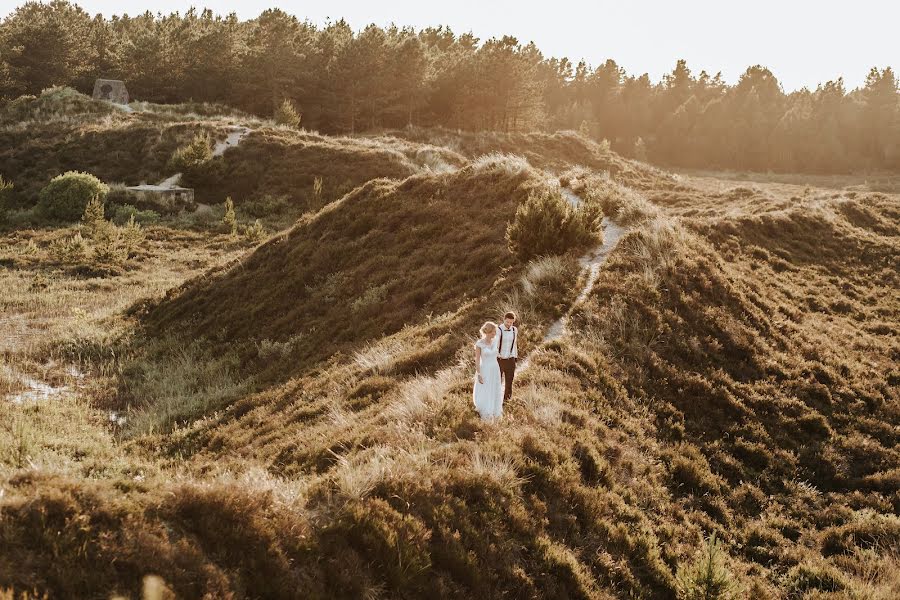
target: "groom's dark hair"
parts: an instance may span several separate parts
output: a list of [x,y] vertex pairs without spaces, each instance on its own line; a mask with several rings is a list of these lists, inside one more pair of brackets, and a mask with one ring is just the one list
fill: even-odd
[[504,319],[510,319],[517,320],[517,317],[515,313],[511,311],[509,311],[504,315]]

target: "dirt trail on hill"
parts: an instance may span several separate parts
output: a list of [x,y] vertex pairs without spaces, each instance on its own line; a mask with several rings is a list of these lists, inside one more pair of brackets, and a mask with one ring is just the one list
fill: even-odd
[[[245,136],[252,131],[250,128],[243,126],[231,126],[225,140],[216,142],[211,155],[215,157],[224,155],[225,151],[230,148],[237,147]],[[158,183],[156,187],[168,189],[176,186],[181,178],[182,173],[176,173]]]
[[[601,267],[626,232],[625,228],[619,225],[607,217],[604,217],[602,222],[603,230],[603,243],[590,252],[582,256],[579,260],[583,273],[586,273],[586,279],[576,299],[566,314],[551,325],[543,339],[543,344],[559,339],[568,333],[568,319],[575,309],[586,300],[598,278]],[[572,190],[561,186],[562,195],[572,206],[577,207],[582,203],[582,199]],[[520,372],[526,369],[529,363],[529,356],[521,361],[518,371]]]
[[598,278],[601,266],[606,260],[610,252],[616,247],[626,230],[604,216],[603,223],[604,242],[591,253],[582,256],[579,260],[582,270],[587,272],[586,281],[574,303],[567,314],[552,324],[544,338],[544,343],[558,339],[566,334],[568,319],[574,309],[586,300]]
[[223,155],[225,151],[229,148],[238,146],[244,137],[252,131],[248,127],[240,126],[232,126],[229,133],[224,141],[217,142],[213,150],[212,154],[214,157]]

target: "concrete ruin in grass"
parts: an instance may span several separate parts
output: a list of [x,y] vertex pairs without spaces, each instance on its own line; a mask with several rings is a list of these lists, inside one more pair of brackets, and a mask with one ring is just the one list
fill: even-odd
[[127,105],[130,100],[128,92],[124,82],[120,80],[102,79],[96,79],[92,96],[96,100],[103,100],[118,104]]
[[152,210],[162,214],[176,214],[183,211],[192,212],[197,206],[194,197],[194,189],[175,186],[152,185],[142,184],[144,185],[126,187],[129,197],[129,203],[142,210]]

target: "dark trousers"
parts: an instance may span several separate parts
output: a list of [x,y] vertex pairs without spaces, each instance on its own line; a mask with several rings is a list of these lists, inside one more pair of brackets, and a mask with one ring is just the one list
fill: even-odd
[[498,358],[499,367],[505,383],[504,396],[504,400],[509,400],[512,395],[512,389],[516,366],[516,358]]

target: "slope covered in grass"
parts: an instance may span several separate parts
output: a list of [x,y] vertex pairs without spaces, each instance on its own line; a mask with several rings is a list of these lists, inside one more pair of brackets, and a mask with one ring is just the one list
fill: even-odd
[[337,138],[282,128],[265,128],[249,134],[238,147],[227,152],[221,159],[220,177],[196,186],[200,200],[210,203],[223,201],[226,196],[231,196],[238,206],[258,217],[269,216],[274,209],[295,215],[317,210],[326,204],[341,197],[367,181],[377,178],[403,178],[422,171],[447,170],[461,166],[466,162],[464,158],[448,150],[392,138],[378,142],[362,138]]
[[[19,572],[17,581],[71,593],[111,589],[150,571],[158,573],[182,596],[221,595],[291,597],[298,590],[311,597],[434,597],[676,598],[683,592],[687,566],[704,559],[705,538],[714,533],[724,542],[719,561],[737,598],[890,597],[897,590],[898,500],[896,353],[896,278],[884,262],[896,252],[895,199],[871,200],[710,222],[670,220],[647,205],[622,207],[632,227],[600,274],[596,288],[570,323],[571,337],[535,349],[502,425],[484,425],[471,410],[471,371],[468,365],[422,365],[417,374],[404,366],[438,331],[471,330],[484,318],[463,306],[385,337],[355,355],[251,396],[172,433],[138,437],[132,445],[160,461],[142,471],[142,481],[81,484],[59,476],[23,475],[10,481],[3,535],[35,569],[30,579]],[[833,262],[846,263],[869,293],[845,300],[852,309],[824,306],[823,299],[848,293],[831,273]],[[485,291],[484,306],[502,305],[511,292],[524,302],[530,285],[516,280]],[[827,239],[820,254],[809,254],[800,233],[817,224],[816,239]],[[61,535],[34,543],[38,520],[56,526]],[[168,462],[195,475],[175,484],[166,476]],[[47,562],[51,542],[68,560]],[[88,563],[98,565],[88,578],[74,576]],[[459,344],[460,356],[469,359],[469,339]],[[92,515],[76,526],[74,514]],[[64,551],[81,543],[82,554]],[[531,326],[549,321],[545,312]],[[115,536],[125,526],[133,535]]]
[[[522,137],[518,151],[562,174],[572,189],[629,229],[559,341],[539,343],[550,323],[570,306],[580,282],[574,256],[518,263],[504,240],[506,225],[531,188],[548,185],[549,176],[511,158],[475,161],[457,170],[371,180],[236,261],[199,277],[136,310],[145,328],[137,339],[166,360],[123,363],[116,345],[94,350],[120,386],[93,400],[104,413],[77,402],[49,411],[24,406],[0,415],[2,447],[26,450],[1,454],[0,543],[0,587],[47,590],[62,598],[137,594],[141,576],[157,573],[179,597],[409,597],[678,598],[694,583],[689,566],[703,564],[710,534],[724,541],[718,561],[734,598],[895,598],[900,587],[900,522],[897,305],[898,198],[737,189],[711,191],[671,180],[616,157],[535,136]],[[482,322],[511,307],[523,315],[523,350],[530,354],[502,424],[483,424],[471,408],[472,336]],[[312,166],[316,147],[342,170],[346,152],[367,152],[355,169],[371,164],[422,168],[410,146],[342,140],[264,129],[248,138],[248,150],[267,144]],[[112,436],[83,434],[106,431],[107,409],[126,411],[129,421]],[[510,136],[492,146],[455,147],[465,157],[503,148]],[[225,154],[234,166],[255,163],[242,146]],[[25,464],[28,446],[40,445],[38,465]],[[78,441],[67,440],[68,420],[78,419]],[[622,183],[631,182],[659,205],[655,208]],[[234,381],[241,370],[256,379]]]
[[515,260],[506,247],[506,223],[531,188],[544,183],[522,160],[500,159],[445,174],[416,175],[399,182],[380,178],[365,184],[288,231],[273,238],[228,270],[189,283],[151,311],[145,322],[157,336],[169,331],[201,336],[253,353],[260,342],[292,342],[284,361],[295,367],[309,366],[339,351],[350,355],[368,342],[434,315],[454,310],[468,299],[480,298]]

